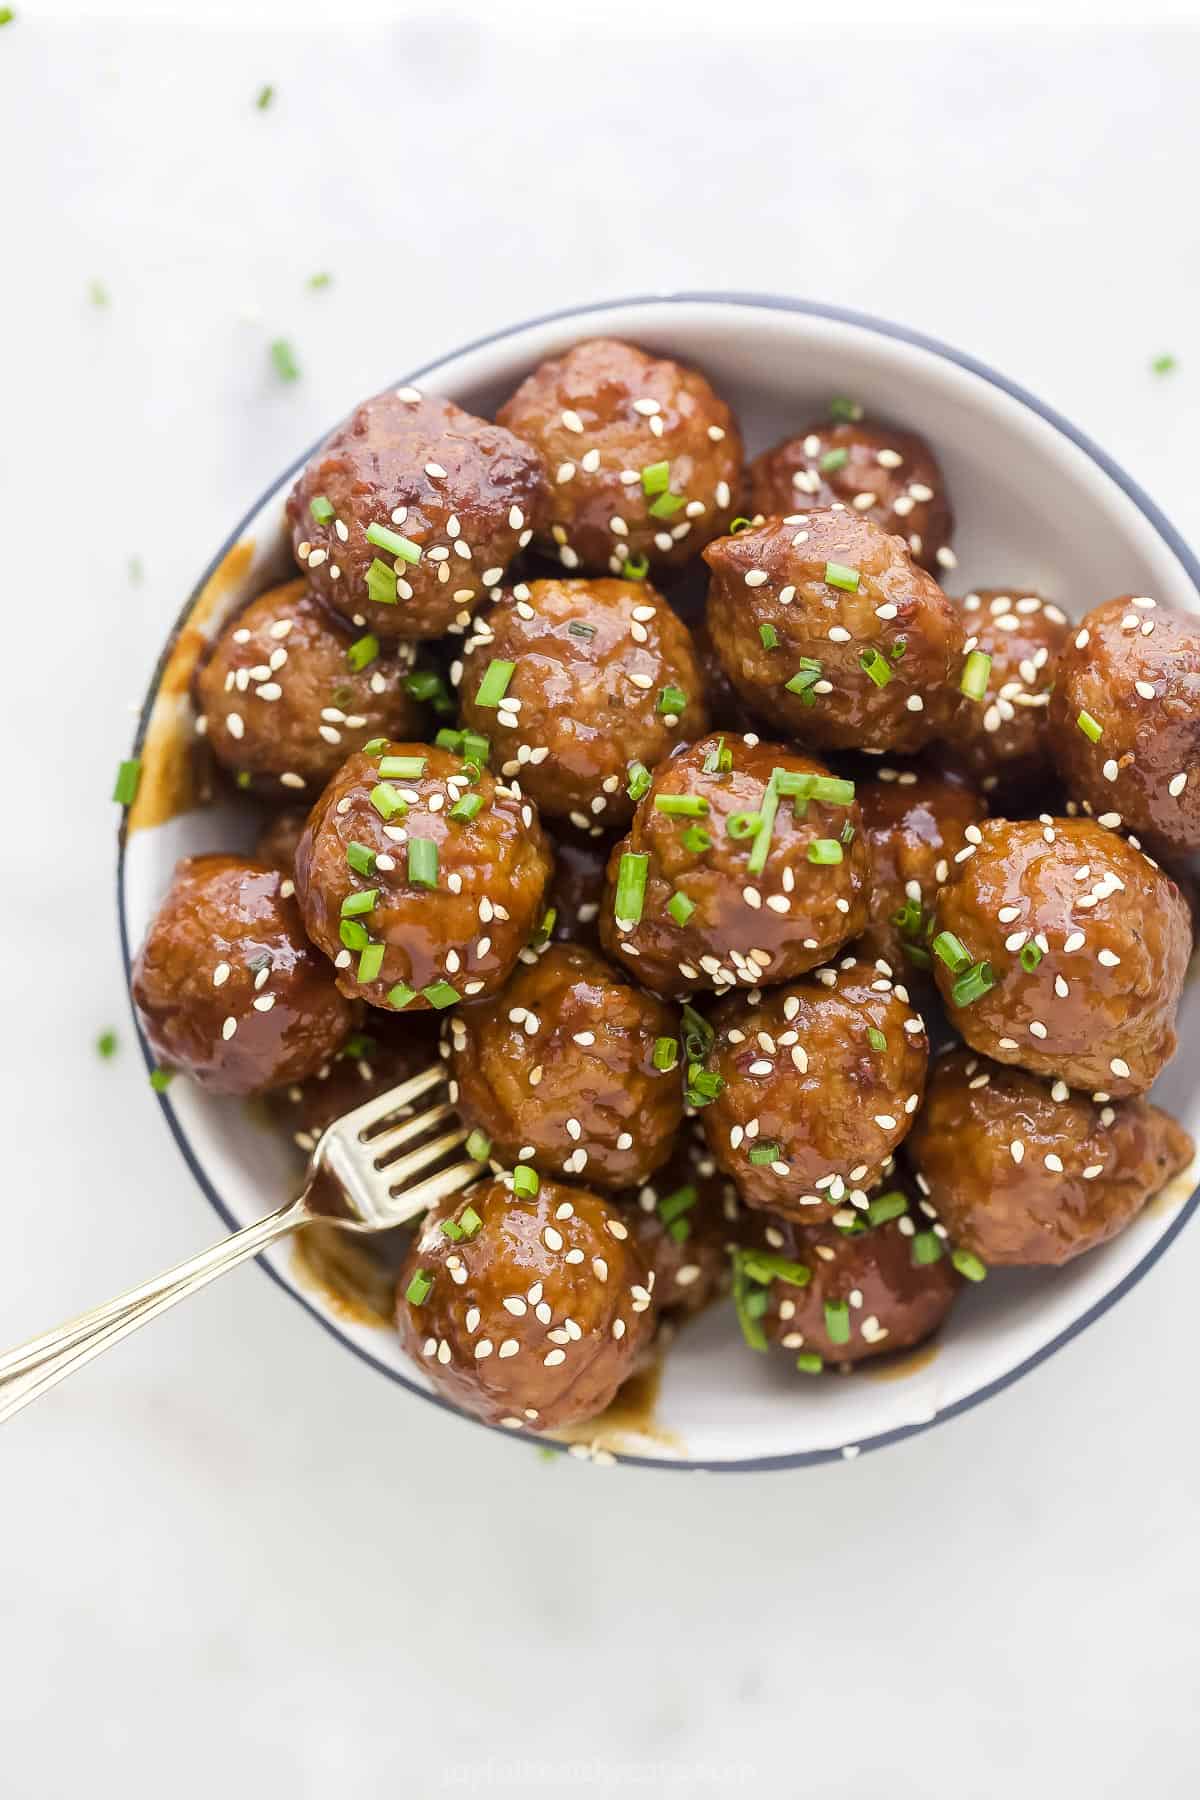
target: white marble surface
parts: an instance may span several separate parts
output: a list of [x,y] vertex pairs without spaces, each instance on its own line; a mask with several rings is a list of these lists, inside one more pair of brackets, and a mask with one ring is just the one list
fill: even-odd
[[[387,20],[282,7],[236,25],[229,9],[127,8],[123,20],[18,2],[19,19],[0,33],[0,384],[7,695],[1,722],[9,825],[0,844],[5,1250],[0,1260],[0,1336],[11,1341],[197,1247],[215,1227],[156,1115],[133,1049],[114,938],[112,774],[161,635],[209,550],[276,470],[360,393],[493,324],[581,299],[648,288],[735,286],[824,297],[901,319],[969,349],[1033,388],[1100,440],[1195,539],[1200,217],[1193,202],[1200,37],[1146,27],[963,26],[926,5],[903,27],[875,5],[844,27],[752,3],[697,30],[681,7],[389,7]],[[776,1792],[899,1799],[1194,1789],[1198,1480],[1192,1373],[1200,1241],[1195,1228],[1119,1308],[1018,1388],[932,1435],[846,1466],[749,1479],[596,1470],[469,1431],[363,1371],[252,1268],[169,1317],[6,1428],[1,1562],[3,1791],[23,1800],[87,1789],[131,1796],[436,1794],[459,1786],[526,1794]],[[281,333],[294,341],[304,377],[281,387],[264,348]],[[115,1023],[123,1054],[102,1066],[91,1045]],[[1169,380],[1147,372],[1164,349],[1181,357]]]

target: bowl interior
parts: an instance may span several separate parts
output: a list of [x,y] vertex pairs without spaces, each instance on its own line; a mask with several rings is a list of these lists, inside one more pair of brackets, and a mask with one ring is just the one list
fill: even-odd
[[[853,395],[872,414],[927,434],[942,461],[956,514],[957,571],[943,578],[948,588],[1027,586],[1057,600],[1072,617],[1115,593],[1144,591],[1173,606],[1200,611],[1198,588],[1169,528],[1073,435],[998,382],[936,349],[864,322],[771,303],[680,299],[620,303],[521,327],[446,358],[414,378],[476,412],[490,415],[537,360],[587,335],[619,335],[702,366],[740,414],[751,452],[821,416],[833,394]],[[667,1355],[655,1397],[581,1433],[620,1453],[661,1461],[730,1467],[815,1459],[924,1425],[1003,1383],[1088,1321],[1159,1252],[1184,1220],[1194,1178],[1189,1171],[1153,1202],[1120,1238],[1060,1272],[1003,1271],[966,1292],[934,1345],[844,1380],[801,1381],[788,1360],[745,1352],[730,1308],[720,1308],[683,1330]],[[240,1225],[274,1206],[295,1186],[295,1169],[281,1140],[239,1103],[209,1099],[181,1080],[162,1101],[195,1174],[229,1220]],[[190,729],[179,672],[204,636],[289,567],[281,511],[295,471],[289,471],[243,524],[191,603],[187,629],[157,676],[147,736],[147,777]],[[122,861],[121,890],[127,946],[136,948],[179,856],[205,849],[249,847],[255,826],[249,813],[226,807],[178,811],[152,800],[134,810]],[[273,1270],[338,1336],[417,1392],[429,1390],[388,1329],[348,1320],[304,1276],[287,1244],[267,1254]],[[1189,1074],[1200,1039],[1200,1000],[1189,990],[1180,1017],[1180,1051],[1155,1093],[1200,1139],[1200,1107]]]

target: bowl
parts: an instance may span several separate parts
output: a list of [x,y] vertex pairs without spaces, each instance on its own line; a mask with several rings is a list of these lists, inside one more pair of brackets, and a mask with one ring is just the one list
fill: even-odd
[[[500,330],[404,377],[488,417],[538,360],[593,335],[619,336],[701,366],[740,415],[751,452],[793,430],[837,394],[851,394],[875,414],[929,437],[942,462],[955,509],[958,569],[943,580],[958,591],[1019,581],[1059,602],[1073,617],[1119,592],[1144,592],[1173,607],[1200,612],[1200,564],[1151,501],[1102,451],[1035,397],[971,358],[902,327],[813,302],[729,294],[683,294],[620,300],[558,313]],[[940,1336],[914,1353],[867,1366],[848,1378],[798,1382],[789,1359],[753,1355],[742,1346],[731,1307],[718,1307],[683,1329],[657,1370],[628,1384],[608,1414],[573,1433],[582,1452],[651,1466],[738,1471],[798,1466],[878,1449],[952,1417],[1025,1375],[1089,1325],[1141,1278],[1176,1237],[1200,1200],[1190,1170],[1153,1201],[1121,1236],[1060,1270],[999,1271],[964,1293]],[[122,830],[118,863],[120,933],[126,971],[180,855],[250,846],[254,821],[235,807],[197,807],[191,788],[188,677],[205,642],[236,608],[292,569],[282,508],[306,450],[232,531],[184,607],[160,658],[139,721],[142,787]],[[220,1217],[232,1230],[278,1205],[297,1183],[289,1146],[243,1103],[210,1098],[182,1079],[157,1098],[185,1162]],[[348,1313],[286,1241],[261,1258],[268,1272],[345,1347],[413,1395],[442,1406],[388,1327]],[[1200,1098],[1187,1071],[1200,1046],[1200,1001],[1189,991],[1181,1011],[1179,1052],[1155,1093],[1200,1139]]]

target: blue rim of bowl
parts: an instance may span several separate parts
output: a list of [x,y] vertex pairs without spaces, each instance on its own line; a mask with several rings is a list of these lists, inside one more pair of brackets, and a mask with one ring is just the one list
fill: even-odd
[[[783,296],[732,291],[685,291],[623,297],[555,310],[481,336],[429,362],[401,380],[414,383],[452,361],[536,327],[636,306],[708,303],[807,315],[851,325],[922,349],[977,376],[1025,406],[1069,440],[1112,479],[1170,548],[1200,595],[1200,562],[1176,529],[1137,483],[1082,431],[1027,390],[966,353],[907,327],[847,308]],[[1166,1231],[1132,1270],[1079,1318],[1013,1368],[925,1420],[904,1425],[849,1445],[776,1456],[719,1460],[658,1458],[618,1453],[622,1465],[683,1472],[766,1472],[844,1460],[845,1454],[869,1453],[928,1431],[986,1401],[1024,1377],[1082,1333],[1129,1292],[1169,1248],[1200,1205],[1200,1186],[1196,1187]],[[186,601],[158,658],[138,720],[132,754],[140,752],[166,661],[203,588],[256,515],[286,479],[297,474],[327,434],[323,434],[267,487],[220,547]],[[353,1341],[264,1258],[256,1259],[266,1274],[352,1354],[417,1397],[475,1425],[483,1424],[441,1397],[421,1387]],[[230,1231],[241,1225],[210,1182],[166,1093],[157,1093],[156,1098],[182,1156],[204,1195]],[[124,890],[127,812],[123,811],[118,835],[117,900],[122,955],[127,987],[131,981],[132,963]],[[570,1446],[557,1440],[484,1425],[499,1436],[566,1452]],[[148,1071],[156,1066],[134,1011],[134,1024]]]

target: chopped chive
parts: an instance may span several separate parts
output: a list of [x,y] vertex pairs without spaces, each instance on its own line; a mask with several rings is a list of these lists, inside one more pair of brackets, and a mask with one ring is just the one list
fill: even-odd
[[818,865],[837,865],[843,862],[843,847],[837,839],[817,839],[810,842],[807,848],[806,855],[809,862]]
[[701,817],[709,812],[709,801],[702,796],[689,794],[658,794],[654,801],[654,810],[670,816]]
[[348,648],[346,654],[347,663],[353,672],[361,672],[377,659],[380,653],[380,643],[378,638],[372,634],[366,634],[353,642]]
[[879,1054],[887,1050],[887,1040],[885,1034],[873,1027],[868,1029],[867,1036],[870,1047]]
[[717,1098],[724,1088],[724,1079],[718,1072],[705,1070],[699,1063],[688,1063],[685,1097],[689,1104],[696,1108],[702,1108]]
[[140,783],[142,764],[140,757],[122,761],[119,765],[112,795],[114,802],[126,806],[131,805],[136,797]]
[[343,900],[341,906],[341,917],[352,918],[370,912],[378,901],[379,890],[375,887],[348,894]]
[[652,1066],[661,1072],[668,1072],[677,1065],[679,1057],[679,1044],[675,1038],[663,1036],[656,1039],[652,1054]]
[[887,660],[878,649],[873,647],[860,654],[859,662],[862,670],[877,687],[885,688],[893,679],[893,672]]
[[568,623],[567,628],[568,634],[582,639],[590,640],[596,636],[596,627],[590,622],[574,620]]
[[850,1322],[848,1301],[825,1301],[824,1306],[824,1321],[827,1334],[831,1342],[837,1345],[846,1345],[850,1339]]
[[376,757],[380,755],[386,750],[389,740],[384,737],[377,737],[371,739],[363,745],[361,753],[369,757]]
[[390,1006],[397,1010],[402,1010],[408,1007],[416,996],[416,990],[405,983],[397,983],[388,992],[387,999]]
[[372,806],[385,822],[398,815],[402,817],[407,813],[408,805],[396,788],[387,782],[381,782],[372,788],[369,798]]
[[651,787],[651,773],[641,761],[634,761],[628,765],[627,795],[635,803],[641,800]]
[[712,844],[711,834],[702,827],[691,826],[682,834],[681,843],[690,853],[698,854],[708,850]]
[[982,701],[986,694],[992,663],[992,656],[977,649],[971,651],[967,657],[960,683],[960,691],[969,698],[977,702]]
[[461,753],[464,761],[480,768],[487,766],[490,755],[490,739],[486,736],[470,730],[463,730]]
[[14,10],[8,6],[2,6],[0,9],[0,26],[4,26],[12,23],[16,16]]
[[324,271],[318,271],[309,277],[306,284],[310,290],[319,291],[328,288],[332,283],[333,278],[330,272]]
[[707,774],[728,773],[732,771],[733,764],[732,751],[726,745],[723,735],[716,744],[707,751],[702,767],[703,772]]
[[955,1249],[950,1256],[955,1269],[968,1280],[978,1283],[985,1279],[988,1271],[986,1266],[975,1254],[963,1249]]
[[337,1053],[338,1057],[353,1060],[368,1058],[375,1053],[377,1046],[376,1040],[365,1032],[353,1032]]
[[990,964],[985,961],[976,964],[964,973],[958,976],[952,987],[952,1001],[957,1006],[965,1006],[971,1004],[995,986],[995,978]]
[[932,1230],[914,1234],[911,1243],[911,1259],[914,1265],[927,1265],[938,1262],[943,1254],[941,1242]]
[[755,1166],[768,1166],[781,1158],[780,1146],[772,1140],[764,1143],[755,1143],[749,1152],[749,1162]]
[[765,650],[772,650],[778,648],[779,642],[778,634],[774,626],[768,622],[759,626],[760,639]]
[[753,875],[763,874],[770,849],[774,826],[779,804],[779,794],[777,783],[778,770],[773,770],[766,787],[760,811],[761,821],[747,860],[747,873]]
[[1022,947],[1019,958],[1022,968],[1028,973],[1034,972],[1043,958],[1043,952],[1040,946],[1031,940]]
[[340,941],[346,949],[353,951],[363,951],[370,942],[368,931],[360,922],[352,918],[342,918],[339,925],[339,933]]
[[684,1244],[690,1235],[690,1225],[686,1218],[679,1218],[668,1223],[665,1228],[668,1234],[676,1244]]
[[756,834],[762,823],[762,812],[741,812],[730,815],[726,822],[726,833],[737,842]]
[[933,939],[932,948],[936,956],[955,974],[963,973],[971,967],[973,960],[970,952],[956,935],[948,931],[942,931]]
[[772,1280],[779,1279],[792,1286],[807,1286],[811,1279],[811,1271],[809,1267],[770,1251],[748,1248],[735,1253],[745,1274],[758,1283],[769,1284]]
[[683,892],[675,892],[668,903],[667,910],[673,920],[681,927],[685,927],[695,908],[694,903]]
[[866,1209],[866,1217],[869,1224],[873,1226],[881,1225],[906,1214],[908,1210],[908,1198],[901,1190],[892,1190],[871,1200]]
[[376,604],[397,605],[396,572],[376,556],[367,571],[366,584],[369,599]]
[[310,502],[310,513],[315,521],[322,524],[328,523],[335,515],[335,509],[327,497],[322,494],[313,498]]
[[670,464],[666,461],[661,461],[644,467],[641,471],[641,481],[644,495],[651,496],[664,492],[669,488]]
[[353,840],[346,847],[346,860],[350,868],[361,875],[370,877],[375,871],[376,853],[369,847]]
[[856,568],[834,562],[826,562],[824,570],[824,580],[829,585],[848,592],[857,592],[860,584],[860,571]]
[[258,110],[266,110],[272,103],[275,92],[274,86],[268,83],[261,87],[256,96],[255,105]]
[[368,942],[360,954],[357,972],[357,978],[360,984],[372,983],[379,975],[384,957],[384,944],[376,942]]
[[830,400],[828,409],[831,418],[844,422],[857,422],[863,418],[863,408],[861,404],[848,398],[839,396]]
[[383,549],[408,564],[416,564],[421,560],[422,550],[420,546],[405,536],[380,523],[372,522],[367,528],[365,534],[367,541],[376,547]]
[[768,1349],[767,1338],[760,1322],[765,1309],[767,1295],[765,1289],[754,1287],[743,1265],[743,1253],[735,1249],[733,1253],[733,1271],[732,1294],[735,1311],[747,1347],[763,1353]]
[[423,703],[433,701],[450,700],[443,677],[437,671],[429,669],[418,669],[410,672],[406,677],[404,683],[405,690],[413,699]]
[[421,989],[422,995],[435,1010],[443,1010],[455,1004],[459,999],[458,991],[443,978]]
[[633,581],[639,581],[644,580],[649,570],[649,563],[647,558],[640,554],[634,557],[626,558],[622,568],[622,574],[624,578]]
[[424,774],[427,759],[423,757],[383,756],[380,760],[379,771],[382,778],[387,779],[416,780]]
[[1178,366],[1177,358],[1173,354],[1165,353],[1153,358],[1150,365],[1152,372],[1158,375],[1164,375],[1173,372]]
[[410,835],[407,845],[407,876],[410,883],[431,889],[438,886],[438,846],[435,840]]
[[822,473],[833,473],[844,467],[849,459],[849,452],[845,447],[830,450],[820,457],[818,466]]
[[739,515],[731,520],[729,528],[729,535],[737,535],[753,526],[753,522],[751,518]]
[[498,707],[507,690],[516,666],[515,661],[491,660],[476,694],[476,704],[488,708]]
[[281,381],[292,382],[299,378],[300,370],[290,343],[285,339],[280,338],[273,341],[269,347],[270,358],[276,373]]
[[446,1219],[440,1222],[440,1231],[454,1242],[461,1241],[465,1235],[460,1224],[456,1220]]
[[239,790],[247,790],[251,787],[252,779],[250,772],[245,770],[239,770],[236,774],[235,779],[236,785]]
[[856,834],[854,825],[847,820],[840,834],[840,841],[842,845],[847,847],[853,843]]
[[824,1367],[823,1359],[819,1354],[808,1352],[802,1352],[795,1358],[795,1365],[798,1371],[812,1375],[822,1374]]
[[698,1202],[698,1191],[694,1184],[686,1184],[658,1200],[656,1210],[661,1220],[666,1224],[670,1224],[678,1220]]
[[1103,728],[1090,712],[1085,709],[1079,712],[1077,719],[1077,724],[1080,730],[1093,742],[1099,741],[1103,733]]
[[464,1236],[469,1239],[474,1237],[481,1228],[482,1224],[482,1218],[472,1205],[468,1204],[460,1216],[460,1223]]
[[414,1273],[405,1291],[404,1298],[408,1304],[418,1306],[423,1305],[432,1290],[433,1282],[432,1278],[424,1268],[418,1268]]
[[641,920],[648,870],[648,855],[628,852],[621,855],[614,904],[614,916],[619,926],[635,924]]
[[528,1198],[536,1196],[540,1187],[540,1181],[537,1172],[526,1164],[520,1164],[513,1171],[513,1191],[518,1195]]
[[530,940],[532,945],[537,946],[548,942],[553,932],[557,918],[557,908],[551,907],[546,910],[539,925]]
[[905,954],[915,967],[922,969],[930,969],[932,965],[932,960],[928,952],[921,945],[905,942],[902,947]]
[[462,755],[464,732],[458,729],[443,727],[437,733],[434,740],[435,745],[457,755]]
[[689,1003],[682,1007],[681,1021],[685,1054],[690,1060],[701,1061],[707,1057],[715,1040],[714,1030],[705,1018]]
[[890,653],[892,662],[898,662],[903,659],[907,649],[907,637],[898,637],[895,642]]
[[160,1093],[165,1092],[172,1082],[174,1075],[174,1071],[169,1069],[157,1068],[151,1071],[149,1078],[149,1083],[153,1091]]
[[109,307],[109,293],[103,283],[98,280],[94,280],[89,283],[88,290],[88,297],[94,306],[101,309]]
[[96,1051],[101,1058],[106,1060],[111,1059],[118,1049],[118,1040],[116,1032],[112,1030],[107,1030],[100,1034],[96,1041]]
[[656,712],[660,714],[673,715],[682,713],[687,705],[687,695],[675,685],[668,685],[662,689],[657,701]]
[[815,705],[816,697],[812,690],[822,676],[822,665],[819,661],[809,658],[802,658],[795,673],[784,685],[786,690],[798,695],[805,706]]
[[923,909],[918,901],[910,896],[906,898],[904,906],[890,915],[890,923],[899,931],[902,936],[912,938],[919,934],[924,919]]
[[464,795],[450,807],[447,815],[451,820],[469,822],[477,816],[484,804],[482,795],[476,791]]
[[684,504],[686,497],[670,492],[662,492],[650,504],[647,509],[649,516],[658,519],[667,519],[673,517]]

